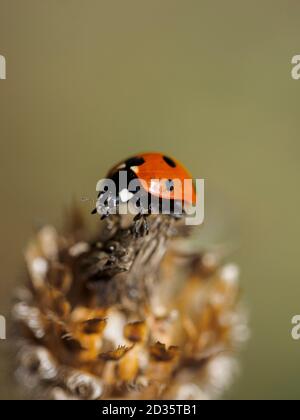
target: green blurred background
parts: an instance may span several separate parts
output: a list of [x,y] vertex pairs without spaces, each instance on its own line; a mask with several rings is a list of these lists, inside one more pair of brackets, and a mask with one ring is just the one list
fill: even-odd
[[[300,313],[299,224],[299,181],[300,83],[291,79],[291,57],[300,52],[300,3],[296,0],[150,0],[0,0],[0,53],[7,59],[7,80],[0,80],[1,198],[1,248],[0,313],[8,315],[13,287],[22,279],[22,251],[35,226],[47,221],[60,225],[62,211],[74,197],[93,196],[96,182],[114,162],[140,151],[158,150],[179,158],[198,177],[206,178],[207,206],[215,217],[207,217],[212,232],[234,238],[237,246],[231,256],[241,267],[244,296],[250,310],[252,337],[241,357],[242,373],[226,398],[299,398],[300,389],[300,342],[293,341],[290,334],[292,316]],[[0,398],[18,398],[9,365],[9,341],[0,343]]]

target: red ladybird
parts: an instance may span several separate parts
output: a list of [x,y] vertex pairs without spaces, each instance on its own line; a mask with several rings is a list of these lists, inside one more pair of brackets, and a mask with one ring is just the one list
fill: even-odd
[[[144,181],[143,185],[147,192],[162,198],[185,201],[191,204],[195,204],[196,198],[194,187],[184,190],[184,180],[192,180],[192,176],[182,164],[176,160],[160,153],[143,153],[141,154],[121,162],[109,171],[108,177],[114,176],[116,172],[123,170],[132,171],[139,180]],[[183,188],[176,188],[176,181],[180,181]],[[161,182],[155,186],[157,180],[162,181],[167,181],[164,189],[164,183]],[[171,183],[175,181],[175,186]]]
[[[130,192],[130,198],[135,191],[130,190],[130,182],[133,180],[138,181],[141,188],[151,201],[151,196],[158,198],[161,206],[161,202],[168,202],[175,213],[176,204],[180,203],[182,208],[182,204],[194,205],[196,201],[196,194],[191,175],[180,162],[161,153],[142,153],[119,163],[110,170],[107,176],[108,179],[113,180],[116,186],[116,194],[110,193],[107,187],[100,191],[98,203],[94,213],[98,212],[105,216],[109,214],[112,207],[117,205],[124,201],[124,189],[119,186],[120,173],[125,173],[127,178],[126,193]],[[150,205],[146,210],[141,204],[141,213],[151,213]],[[101,197],[105,200],[100,204]]]

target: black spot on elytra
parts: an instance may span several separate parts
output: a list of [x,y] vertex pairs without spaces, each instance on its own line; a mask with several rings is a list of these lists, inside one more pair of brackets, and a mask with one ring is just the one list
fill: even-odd
[[130,169],[131,167],[140,166],[145,163],[145,162],[144,158],[140,157],[134,157],[129,159],[125,162],[126,168]]
[[166,156],[163,156],[164,161],[171,167],[174,168],[176,167],[176,163],[170,158]]
[[172,192],[173,190],[174,192],[174,184],[173,180],[170,179],[166,181],[166,186],[167,190]]

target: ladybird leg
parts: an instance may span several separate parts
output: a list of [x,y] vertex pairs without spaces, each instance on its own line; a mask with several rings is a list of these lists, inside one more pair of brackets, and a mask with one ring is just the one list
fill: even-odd
[[134,217],[133,222],[134,223],[131,231],[132,231],[133,234],[137,239],[140,235],[140,227],[142,215],[142,213],[140,212]]
[[[103,193],[104,195],[104,191],[99,191],[101,192],[98,192],[97,196],[97,200],[100,198]],[[93,215],[98,213],[97,208],[96,206],[95,209],[92,210],[91,214]]]
[[[135,215],[134,220],[133,232],[136,238],[137,237],[141,237],[147,235],[149,232],[149,228],[147,220],[147,218],[151,213],[151,201],[149,198],[149,193],[146,197],[142,196],[137,202],[136,204],[138,209],[138,213]],[[145,200],[143,199],[146,198]]]
[[136,214],[133,220],[135,222],[139,221],[142,217],[142,213],[140,212]]
[[92,214],[99,213],[101,216],[101,220],[105,219],[111,214],[112,208],[117,206],[121,203],[119,197],[108,196],[103,203],[100,201],[105,191],[101,191],[98,196],[96,209],[94,210]]
[[132,228],[132,232],[136,238],[146,236],[144,235],[148,235],[149,231],[149,225],[148,227],[147,217],[148,215],[142,212],[139,212],[134,218],[134,224]]
[[99,191],[97,195],[97,199],[98,199],[107,191],[102,190],[104,191]]

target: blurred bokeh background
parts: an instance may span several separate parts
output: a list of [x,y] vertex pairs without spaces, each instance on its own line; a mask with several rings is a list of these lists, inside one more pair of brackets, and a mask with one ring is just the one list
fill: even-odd
[[[13,288],[22,281],[22,251],[35,226],[49,222],[61,225],[63,209],[75,198],[94,197],[96,182],[114,162],[137,152],[158,150],[178,158],[198,177],[206,179],[207,223],[214,236],[236,243],[229,258],[241,267],[244,298],[250,310],[252,337],[241,357],[242,373],[225,398],[300,398],[300,343],[291,339],[291,317],[300,312],[299,223],[300,82],[291,79],[291,58],[300,51],[300,3],[296,0],[218,0],[125,0],[26,0],[0,0],[0,53],[7,59],[7,80],[0,80],[0,130],[1,234],[0,313],[8,316]],[[17,398],[18,394],[11,374],[9,341],[0,343],[0,398]]]

